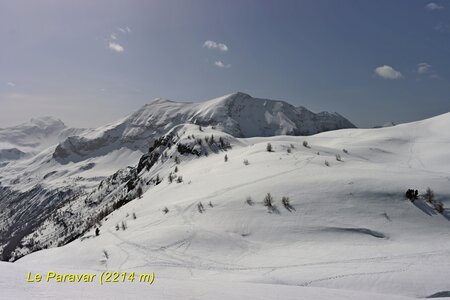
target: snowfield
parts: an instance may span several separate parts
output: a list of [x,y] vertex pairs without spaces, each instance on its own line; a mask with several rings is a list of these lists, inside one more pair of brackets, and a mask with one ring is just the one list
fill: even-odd
[[[180,143],[190,143],[194,139],[213,135],[216,140],[220,137],[231,143],[232,150],[211,152],[208,156],[179,155],[179,165],[175,161],[175,150],[147,171],[141,170],[140,179],[144,182],[158,175],[163,182],[149,187],[141,197],[126,204],[102,220],[99,236],[95,236],[94,229],[67,245],[30,254],[13,263],[0,263],[0,289],[5,299],[32,298],[57,299],[62,297],[77,299],[145,298],[152,299],[402,299],[423,298],[433,295],[450,296],[450,131],[450,112],[427,120],[378,129],[345,129],[321,133],[311,136],[287,136],[236,138],[211,126],[181,124],[176,128]],[[118,283],[101,286],[97,283],[75,284],[25,283],[27,272],[46,272],[55,270],[71,273],[112,271],[144,273],[155,272],[155,283],[150,286],[139,283]],[[409,188],[418,189],[422,195],[429,186],[445,207],[442,214],[421,197],[413,202],[405,199],[405,191]],[[262,203],[268,192],[273,196],[273,205],[269,208]],[[282,205],[282,196],[289,197],[291,207]],[[268,142],[272,145],[273,152],[266,151]],[[169,174],[175,177],[171,184],[168,179]]]
[[[312,134],[329,130],[355,127],[352,123],[337,113],[322,112],[314,113],[303,107],[296,107],[283,101],[253,98],[249,95],[239,92],[203,102],[176,102],[164,99],[156,99],[138,110],[112,123],[93,129],[69,129],[59,120],[49,117],[34,119],[28,123],[8,128],[0,129],[0,258],[7,261],[16,259],[34,250],[66,244],[86,231],[86,221],[98,213],[84,201],[88,196],[90,204],[103,201],[110,202],[115,199],[104,199],[112,186],[99,195],[95,195],[96,188],[104,181],[121,181],[111,177],[119,171],[118,177],[134,177],[133,172],[122,171],[129,166],[134,166],[153,143],[176,128],[189,124],[212,128],[236,137]],[[203,148],[205,155],[212,149]],[[84,224],[80,224],[81,217],[85,219]]]

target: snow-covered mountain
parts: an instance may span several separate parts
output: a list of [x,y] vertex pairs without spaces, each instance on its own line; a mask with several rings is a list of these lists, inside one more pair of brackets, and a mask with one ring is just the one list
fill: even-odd
[[100,128],[88,134],[70,137],[58,145],[54,153],[53,157],[60,162],[75,161],[81,160],[88,156],[100,156],[114,149],[125,147],[135,150],[145,151],[154,139],[166,133],[176,125],[185,124],[196,124],[202,126],[213,126],[219,130],[237,137],[246,137],[288,135],[308,135],[331,130],[355,127],[352,123],[337,113],[322,112],[315,114],[303,107],[295,107],[285,102],[265,99],[252,98],[250,95],[239,92],[203,102],[197,103],[175,102],[164,99],[157,99],[128,116],[116,122]]
[[[129,282],[101,286],[98,282],[88,284],[82,289],[77,285],[51,283],[46,285],[45,296],[57,297],[65,292],[74,297],[151,297],[157,299],[403,299],[449,296],[450,258],[450,153],[447,148],[450,141],[450,112],[427,120],[377,129],[349,129],[326,132],[310,136],[285,136],[238,138],[220,130],[216,126],[178,125],[153,143],[140,159],[136,167],[124,169],[105,179],[90,194],[66,203],[57,213],[35,232],[24,237],[24,243],[46,245],[48,237],[56,242],[54,232],[64,235],[65,229],[71,233],[90,221],[99,222],[80,238],[62,247],[39,251],[25,256],[13,264],[0,264],[0,268],[21,282],[25,293],[40,293],[39,285],[26,283],[19,279],[24,270],[44,273],[50,270],[78,273],[82,270],[98,274],[106,270],[139,274],[155,272],[155,286]],[[418,189],[419,197],[413,201],[405,199],[406,189]],[[435,192],[433,200],[424,196],[428,186]],[[3,291],[7,295],[17,295],[8,285]],[[28,253],[24,246],[14,253]],[[100,236],[95,235],[95,227],[100,228]]]
[[[26,124],[0,130],[0,229],[0,250],[5,260],[34,250],[66,243],[78,236],[91,225],[100,208],[104,209],[105,203],[124,197],[128,191],[116,191],[112,185],[135,179],[141,166],[150,164],[141,158],[155,142],[170,137],[170,143],[177,144],[183,126],[203,127],[227,134],[232,138],[241,137],[312,134],[329,130],[355,127],[348,120],[336,113],[313,113],[302,107],[295,107],[285,102],[265,99],[257,99],[243,93],[235,93],[204,102],[195,103],[177,102],[161,99],[156,99],[135,112],[117,121],[95,129],[69,129],[61,121],[50,118],[35,119]],[[215,145],[200,149],[204,155],[219,150]],[[38,243],[24,237],[37,236]],[[85,222],[85,218],[91,218],[91,222]],[[41,238],[45,232],[46,238]]]
[[0,128],[0,163],[5,161],[16,160],[36,154],[45,149],[65,140],[68,136],[78,135],[86,132],[89,130],[81,129],[69,128],[60,120],[49,117],[33,118],[29,122],[12,127],[6,128]]

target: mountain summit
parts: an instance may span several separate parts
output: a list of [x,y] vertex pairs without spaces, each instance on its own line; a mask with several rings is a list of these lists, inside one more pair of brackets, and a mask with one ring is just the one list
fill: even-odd
[[175,126],[182,124],[195,124],[201,126],[212,126],[219,130],[234,136],[243,138],[250,137],[263,137],[281,135],[310,135],[325,131],[355,127],[352,123],[337,113],[321,112],[316,114],[303,107],[296,107],[284,101],[254,98],[244,93],[238,92],[203,102],[177,102],[159,98],[145,105],[141,109],[118,121],[97,129],[87,135],[69,137],[56,148],[54,158],[60,161],[76,161],[81,160],[88,156],[97,156],[114,149],[125,147],[134,150],[146,151],[148,143],[166,133]]

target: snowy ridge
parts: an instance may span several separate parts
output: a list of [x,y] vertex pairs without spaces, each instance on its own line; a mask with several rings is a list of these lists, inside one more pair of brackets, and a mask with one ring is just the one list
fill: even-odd
[[87,156],[97,156],[121,147],[125,147],[135,150],[145,150],[155,137],[159,137],[176,125],[188,123],[206,126],[214,126],[218,129],[237,137],[273,136],[278,135],[309,135],[324,131],[355,127],[353,124],[338,114],[324,112],[315,114],[302,107],[297,108],[285,102],[253,98],[249,95],[242,93],[235,93],[204,102],[196,103],[175,102],[163,99],[157,99],[130,115],[116,122],[100,128],[95,131],[83,136],[69,138],[57,147],[53,156],[60,162],[76,161]]

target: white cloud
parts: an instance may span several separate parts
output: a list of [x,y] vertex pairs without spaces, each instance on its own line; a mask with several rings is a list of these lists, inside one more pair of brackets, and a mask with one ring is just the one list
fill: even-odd
[[390,79],[394,80],[403,78],[403,76],[401,73],[390,66],[386,65],[384,65],[374,69],[375,74],[385,79]]
[[431,2],[426,5],[425,4],[425,9],[429,11],[438,11],[443,9],[444,7],[433,2]]
[[124,49],[120,44],[112,42],[109,42],[109,49],[110,49],[118,53],[120,53],[124,51]]
[[215,61],[214,63],[217,67],[222,68],[229,68],[232,66],[229,64],[225,64],[221,61]]
[[217,49],[223,52],[225,52],[229,50],[228,46],[222,43],[218,43],[214,41],[208,40],[204,42],[203,47],[210,49]]
[[444,33],[450,33],[450,25],[445,23],[439,23],[433,28],[437,31]]
[[128,26],[124,29],[129,33],[131,33],[132,32],[130,28]]
[[15,87],[16,86],[15,83],[11,82],[7,82],[7,85],[11,87]]
[[122,33],[126,33],[127,32],[124,28],[120,28],[119,26],[118,30]]
[[420,75],[429,75],[429,78],[434,79],[440,79],[439,75],[433,70],[431,65],[427,63],[419,63],[417,66],[417,73]]
[[426,63],[419,63],[417,66],[417,73],[420,74],[424,74],[429,73],[431,69],[431,65],[430,65]]
[[113,40],[117,40],[117,37],[115,33],[111,33],[110,36],[111,39]]

